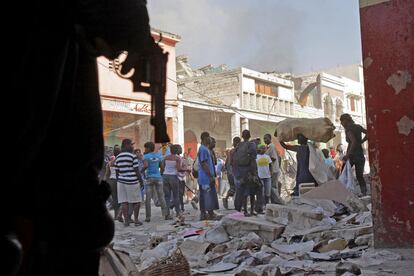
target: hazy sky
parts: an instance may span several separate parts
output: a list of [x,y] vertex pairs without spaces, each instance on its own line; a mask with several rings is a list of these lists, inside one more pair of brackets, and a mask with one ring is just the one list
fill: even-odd
[[190,65],[195,69],[209,64],[215,65],[226,64],[231,68],[242,66],[261,71],[271,71],[299,73],[357,63],[361,61],[359,10],[358,0],[148,0],[148,8],[151,26],[180,35],[183,40],[177,44],[177,54],[184,54],[188,56]]

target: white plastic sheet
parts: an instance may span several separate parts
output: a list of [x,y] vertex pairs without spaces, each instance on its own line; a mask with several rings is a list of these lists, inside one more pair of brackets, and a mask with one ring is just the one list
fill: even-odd
[[340,176],[339,177],[339,181],[345,186],[348,191],[354,192],[355,188],[354,184],[354,180],[353,176],[352,167],[349,161],[349,159],[346,163],[344,168]]

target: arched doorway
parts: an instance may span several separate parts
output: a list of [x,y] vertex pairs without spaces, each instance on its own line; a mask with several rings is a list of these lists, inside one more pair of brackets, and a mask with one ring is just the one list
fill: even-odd
[[184,152],[189,153],[192,159],[195,159],[197,152],[197,147],[198,141],[197,143],[197,138],[193,131],[189,130],[186,130],[184,134]]

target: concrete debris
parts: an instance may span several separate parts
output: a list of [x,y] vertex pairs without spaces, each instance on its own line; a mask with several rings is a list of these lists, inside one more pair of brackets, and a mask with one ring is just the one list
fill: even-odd
[[141,262],[142,262],[140,266],[141,270],[146,268],[158,261],[162,258],[164,258],[171,255],[173,251],[177,248],[177,241],[178,240],[174,239],[172,240],[160,243],[158,246],[153,249],[143,251],[141,257]]
[[293,206],[272,204],[268,204],[266,207],[266,211],[265,216],[267,220],[273,222],[277,223],[281,218],[287,221],[288,225],[297,229],[305,229],[320,225],[321,221],[324,217],[323,210],[306,210],[308,209]]
[[371,212],[367,211],[357,215],[355,219],[355,222],[362,225],[365,224],[372,224],[372,216]]
[[342,239],[332,239],[334,240],[330,240],[326,243],[322,245],[318,248],[316,249],[319,253],[323,253],[334,250],[340,250],[338,251],[345,249],[348,244],[348,243],[346,240]]
[[331,180],[321,186],[317,187],[303,195],[304,198],[315,199],[327,199],[336,201],[336,202],[344,204],[351,212],[356,212],[356,213],[367,210],[367,208],[361,200],[355,195],[351,192],[346,189],[342,183],[338,180]]
[[138,271],[137,268],[127,253],[118,250],[114,250],[110,245],[103,250],[103,253],[100,259],[99,275],[137,275]]
[[361,269],[356,265],[352,263],[346,262],[340,262],[336,267],[336,275],[343,275],[346,273],[350,273],[350,275],[360,275],[361,273]]
[[262,238],[265,242],[270,242],[280,237],[285,228],[285,226],[267,221],[260,217],[252,217],[236,216],[232,216],[230,215],[223,218],[221,222],[224,228],[229,235],[235,237],[241,237],[250,233],[251,232],[255,233]]
[[246,250],[239,250],[235,251],[223,258],[223,261],[226,262],[232,263],[239,264],[249,258],[252,255]]
[[253,232],[250,232],[246,237],[242,237],[241,242],[242,242],[241,247],[241,249],[260,249],[263,244],[263,239]]
[[[283,205],[277,204],[267,204],[265,215],[246,217],[241,213],[228,211],[220,221],[192,221],[180,224],[173,232],[169,232],[170,228],[165,226],[159,227],[161,233],[151,233],[147,246],[137,258],[138,269],[142,270],[170,255],[179,247],[195,275],[215,274],[220,275],[294,275],[326,274],[331,275],[360,275],[362,268],[380,264],[388,260],[399,260],[400,256],[388,251],[371,251],[367,249],[373,245],[372,216],[367,207],[370,203],[370,196],[360,199],[345,189],[341,183],[329,182],[306,193],[303,197],[295,198]],[[319,189],[318,194],[313,193]],[[129,240],[129,244],[134,242]]]
[[221,244],[226,242],[230,240],[230,239],[226,231],[222,225],[218,225],[211,229],[206,232],[204,236],[205,240],[208,242],[216,244]]
[[218,262],[220,263],[218,263],[207,268],[205,268],[199,269],[202,271],[208,273],[215,273],[229,271],[237,267],[239,265],[232,263]]
[[372,246],[373,244],[373,234],[366,234],[368,235],[363,235],[356,238],[355,240],[355,244],[359,246],[365,245]]
[[190,264],[196,262],[198,262],[206,252],[207,249],[210,245],[210,243],[203,243],[189,239],[185,239],[179,247],[184,256],[185,256]]
[[271,246],[278,251],[287,254],[295,254],[299,256],[300,256],[304,254],[313,250],[315,243],[312,241],[307,241],[309,242],[298,243],[286,244],[272,243]]
[[376,251],[372,250],[368,250],[368,251],[362,253],[361,258],[354,260],[348,260],[352,263],[364,268],[367,267],[371,266],[380,265],[387,261],[398,261],[402,259],[401,255],[392,252],[387,250]]

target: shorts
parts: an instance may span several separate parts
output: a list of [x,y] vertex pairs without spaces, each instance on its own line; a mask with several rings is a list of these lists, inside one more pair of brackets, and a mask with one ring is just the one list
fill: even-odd
[[140,184],[125,184],[118,182],[117,185],[118,199],[118,203],[126,203],[124,202],[131,203],[137,203],[142,202],[142,197],[141,193]]

